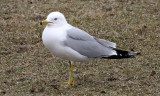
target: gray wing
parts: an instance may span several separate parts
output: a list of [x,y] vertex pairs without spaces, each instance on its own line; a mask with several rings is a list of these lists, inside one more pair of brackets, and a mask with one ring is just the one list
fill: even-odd
[[95,38],[96,41],[104,46],[109,47],[117,48],[116,47],[116,43],[111,42],[103,39]]
[[116,54],[114,50],[113,49],[113,48],[106,46],[105,42],[106,42],[105,40],[101,39],[95,39],[95,38],[84,31],[79,29],[75,27],[72,28],[68,30],[67,31],[67,38],[64,42],[64,45],[69,47],[80,53],[82,55],[86,56],[90,58],[97,58],[104,57],[108,57],[112,55],[115,55]]

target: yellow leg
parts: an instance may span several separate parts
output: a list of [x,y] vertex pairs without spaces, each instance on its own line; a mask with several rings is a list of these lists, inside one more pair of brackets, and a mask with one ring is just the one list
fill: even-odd
[[70,73],[69,77],[69,81],[68,82],[67,81],[65,85],[60,85],[63,86],[69,86],[74,84],[73,73],[72,75],[73,71],[73,67],[72,62],[74,61],[70,61],[69,64],[70,71],[69,75]]

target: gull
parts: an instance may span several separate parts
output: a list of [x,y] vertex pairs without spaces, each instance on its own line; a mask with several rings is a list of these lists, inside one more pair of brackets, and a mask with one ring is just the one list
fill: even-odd
[[110,59],[115,59],[130,58],[134,58],[136,54],[137,56],[139,53],[131,51],[127,51],[121,50],[116,48],[116,44],[112,42],[92,36],[86,32],[78,28],[73,26],[68,23],[67,22],[65,17],[62,13],[58,12],[51,12],[47,17],[47,19],[43,21],[40,22],[40,25],[44,25],[45,24],[46,26],[42,34],[42,39],[43,43],[48,50],[53,54],[58,57],[65,60],[69,60],[69,66],[70,70],[69,81],[62,85],[63,86],[69,86],[74,84],[73,73],[72,75],[73,70],[73,66],[74,62],[79,62],[88,61],[91,59],[97,58]]

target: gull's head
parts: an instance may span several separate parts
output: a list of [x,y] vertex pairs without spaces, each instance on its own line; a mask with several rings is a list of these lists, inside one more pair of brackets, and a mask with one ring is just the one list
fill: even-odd
[[58,27],[62,26],[67,23],[67,22],[63,14],[59,12],[51,12],[47,17],[47,19],[41,22],[40,21],[40,25],[47,24],[47,26],[53,26]]

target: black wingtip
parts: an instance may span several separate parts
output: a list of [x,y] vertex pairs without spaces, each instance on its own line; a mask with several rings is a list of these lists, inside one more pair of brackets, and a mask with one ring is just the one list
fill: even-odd
[[138,51],[137,55],[141,55],[140,51],[139,53]]
[[117,49],[113,49],[116,51],[117,55],[113,55],[108,57],[102,57],[104,58],[113,59],[117,59],[130,58],[135,58],[136,55],[140,55],[139,51],[137,54],[137,52],[129,51],[131,52],[122,50]]

